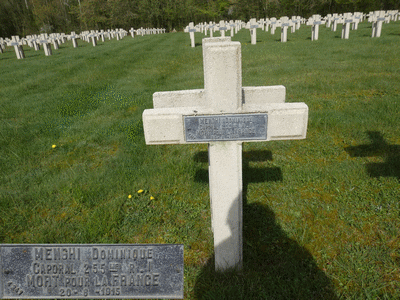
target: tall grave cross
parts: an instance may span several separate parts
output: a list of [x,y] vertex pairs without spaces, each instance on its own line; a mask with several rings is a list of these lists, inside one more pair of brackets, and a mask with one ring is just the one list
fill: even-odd
[[199,29],[196,27],[195,27],[193,22],[190,22],[188,27],[187,25],[187,29],[189,33],[191,41],[191,47],[195,47],[195,37],[194,33],[197,32],[199,32]]
[[14,46],[15,52],[18,60],[19,59],[24,59],[25,57],[24,51],[22,46],[23,44],[22,40],[20,40],[19,36],[12,36],[12,40],[7,44],[10,46]]
[[287,31],[288,27],[292,25],[292,21],[288,19],[290,18],[286,17],[281,17],[280,22],[281,20],[281,42],[287,42]]
[[78,38],[80,38],[80,36],[75,34],[75,32],[71,32],[71,35],[67,36],[68,39],[72,40],[73,46],[75,48],[79,47],[78,46],[77,41]]
[[352,14],[350,13],[345,13],[344,16],[343,20],[342,33],[341,38],[344,39],[349,39],[350,25],[353,21]]
[[276,140],[304,139],[306,135],[308,115],[308,106],[304,103],[285,103],[285,86],[242,87],[241,46],[239,42],[232,42],[229,36],[225,38],[203,38],[204,89],[154,93],[153,98],[154,109],[148,109],[143,112],[143,122],[146,144],[186,144],[207,143],[209,158],[209,177],[212,223],[214,237],[215,269],[222,270],[234,267],[241,268],[242,264],[242,143]]
[[224,20],[221,20],[219,23],[219,28],[218,30],[220,31],[221,37],[225,37],[225,31],[229,30],[228,29]]
[[47,34],[41,34],[39,38],[38,37],[37,42],[43,45],[44,52],[46,56],[51,56],[52,54],[52,52],[49,39],[48,38]]
[[375,11],[371,17],[370,16],[370,21],[372,21],[372,37],[380,37],[382,28],[382,25],[385,20],[385,11]]
[[311,39],[312,41],[317,40],[318,40],[319,32],[319,27],[320,25],[325,23],[326,22],[322,20],[320,15],[313,15],[313,16],[309,18],[306,24],[306,25],[310,25],[312,26],[312,30]]
[[249,22],[249,27],[248,27],[250,31],[251,39],[251,44],[256,44],[256,40],[257,40],[256,36],[257,32],[257,28],[259,28],[259,24],[257,22],[255,18],[251,18]]

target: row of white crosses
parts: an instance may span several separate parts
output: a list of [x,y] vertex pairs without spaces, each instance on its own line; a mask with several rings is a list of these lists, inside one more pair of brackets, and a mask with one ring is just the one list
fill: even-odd
[[355,14],[347,13],[341,15],[335,14],[326,16],[327,22],[327,27],[329,27],[332,21],[332,31],[336,31],[337,24],[343,24],[342,29],[342,39],[349,39],[350,24],[352,24],[352,30],[358,30],[358,23],[363,21],[366,16],[368,18],[368,22],[372,22],[372,37],[380,37],[381,33],[382,27],[383,22],[388,23],[392,20],[396,21],[399,15],[398,11],[394,10],[395,11],[380,11],[370,12],[369,14],[365,14],[358,12],[353,13]]
[[387,23],[389,23],[390,19],[392,21],[397,21],[399,18],[400,17],[399,12],[398,10],[391,10],[387,11],[387,13],[388,17],[389,15],[389,19]]
[[40,50],[39,44],[42,44],[44,49],[45,55],[48,56],[52,55],[50,44],[52,42],[55,48],[58,49],[58,39],[54,37],[50,37],[46,33],[39,36],[33,35],[22,39],[18,36],[12,36],[11,40],[5,39],[6,45],[14,47],[17,59],[24,59],[25,57],[24,51],[22,46],[27,45],[34,48],[36,51]]
[[51,34],[49,35],[45,33],[40,35],[29,35],[22,39],[18,36],[12,36],[12,40],[5,39],[7,46],[14,46],[15,51],[16,53],[17,59],[21,59],[25,58],[24,51],[22,47],[23,45],[27,45],[32,48],[36,51],[40,51],[40,45],[42,45],[46,56],[52,56],[52,50],[50,44],[54,44],[53,45],[54,50],[59,50],[59,43],[64,43],[68,37],[64,34]]
[[164,28],[143,28],[143,27],[136,29],[136,30],[132,27],[129,31],[133,39],[135,35],[140,35],[142,36],[147,35],[158,34],[162,34],[166,32],[166,29]]
[[200,32],[206,35],[208,30],[211,38],[214,32],[219,31],[221,37],[225,37],[225,34],[229,29],[230,33],[231,38],[244,26],[244,22],[237,20],[236,21],[230,20],[229,22],[222,20],[217,24],[211,21],[209,24],[205,23],[200,23],[196,25],[192,22],[188,23],[190,24],[184,28],[184,32],[189,33],[190,38],[191,42],[191,47],[195,47],[195,39],[194,32]]
[[[327,24],[327,28],[331,26],[333,31],[336,31],[337,24],[343,24],[342,29],[342,39],[349,39],[350,25],[351,24],[353,30],[357,30],[358,24],[363,20],[364,14],[356,12],[354,14],[348,13],[342,15],[334,14],[330,14],[323,18],[319,15],[314,15],[307,20],[298,16],[294,16],[290,19],[285,16],[279,19],[273,18],[260,19],[259,21],[253,18],[246,24],[245,23],[240,21],[231,22],[220,21],[218,25],[210,21],[210,24],[202,23],[195,26],[193,22],[183,30],[190,33],[191,43],[192,47],[195,47],[194,36],[194,32],[203,32],[203,28],[207,36],[207,29],[209,29],[211,38],[213,35],[213,31],[220,31],[220,35],[224,37],[226,32],[230,27],[236,31],[241,29],[245,24],[244,28],[249,29],[251,38],[251,44],[256,44],[257,29],[268,31],[271,27],[271,34],[275,34],[275,29],[281,27],[281,42],[287,42],[287,31],[290,26],[292,34],[299,29],[301,24],[310,25],[312,30],[311,39],[313,41],[318,40],[319,32],[319,26],[323,24]],[[233,30],[231,30],[231,37],[234,37]]]
[[200,23],[196,25],[192,22],[184,28],[184,32],[188,32],[191,40],[191,46],[195,48],[195,32],[204,32],[206,36],[209,29],[210,37],[213,37],[213,32],[219,31],[221,37],[225,37],[226,31],[230,30],[230,36],[233,37],[237,32],[243,28],[249,29],[251,40],[251,44],[256,44],[257,36],[257,29],[268,31],[270,25],[271,27],[271,34],[275,34],[275,29],[280,26],[282,30],[281,37],[281,41],[286,43],[287,39],[287,31],[288,27],[291,27],[291,33],[295,32],[295,30],[300,28],[300,24],[304,23],[304,19],[298,16],[293,16],[291,20],[287,17],[282,17],[279,21],[275,18],[267,19],[269,18],[257,20],[254,18],[250,19],[248,23],[243,22],[239,20],[234,21],[232,20],[228,22],[222,20],[217,24],[213,22],[208,23]]
[[279,19],[279,20],[275,18],[271,18],[266,20],[266,30],[267,32],[270,25],[271,29],[271,34],[274,35],[275,33],[276,28],[280,27],[281,29],[281,42],[287,42],[287,31],[290,26],[291,30],[291,33],[293,33],[297,30],[300,29],[301,24],[305,24],[305,19],[298,16],[292,16],[290,20],[288,16],[284,16]]
[[290,26],[292,34],[293,33],[300,28],[301,23],[304,23],[304,19],[298,16],[292,16],[291,20],[289,17],[284,16],[279,19],[273,18],[259,19],[261,20],[257,21],[253,18],[247,23],[246,28],[250,30],[251,40],[251,44],[256,44],[256,34],[257,28],[267,32],[271,27],[271,34],[274,35],[276,28],[281,27],[281,42],[287,42],[287,31]]
[[242,143],[281,140],[304,139],[306,135],[308,118],[308,106],[304,103],[285,103],[285,86],[242,87],[241,46],[239,42],[232,42],[230,37],[206,38],[202,41],[204,72],[204,89],[153,93],[153,109],[146,109],[143,113],[143,124],[146,143],[150,145],[171,144],[195,144],[204,143],[208,144],[209,166],[209,178],[212,224],[214,236],[215,268],[219,270],[242,267]]
[[[14,36],[10,39],[6,38],[7,39],[0,38],[0,53],[4,53],[5,46],[13,46],[15,50],[17,58],[22,59],[26,57],[22,46],[27,45],[35,49],[35,51],[40,50],[40,44],[42,45],[46,56],[52,55],[51,43],[53,46],[54,50],[58,50],[61,43],[65,43],[67,39],[72,41],[73,47],[77,49],[78,45],[77,40],[81,39],[87,42],[92,42],[93,46],[97,46],[97,41],[101,39],[104,43],[105,37],[112,38],[119,40],[126,36],[129,33],[123,29],[109,30],[105,31],[103,30],[99,31],[97,30],[85,31],[79,34],[73,32],[69,35],[62,33],[53,33],[49,35],[45,33],[40,35],[29,35],[24,38],[20,38],[19,36]],[[165,29],[142,29],[135,30],[142,35],[147,34],[154,34],[165,33]],[[133,32],[131,37],[134,37]]]

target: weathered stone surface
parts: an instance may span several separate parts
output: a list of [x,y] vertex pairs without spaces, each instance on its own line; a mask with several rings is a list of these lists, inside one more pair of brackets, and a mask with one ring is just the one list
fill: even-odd
[[42,299],[79,298],[183,298],[183,245],[105,245],[101,244],[83,245],[64,244],[50,245],[0,245],[0,298],[9,299],[38,298]]
[[260,139],[265,141],[267,133],[267,114],[238,114],[236,115],[220,115],[198,116],[185,116],[184,119],[185,133],[186,141],[194,142],[199,141],[203,142],[210,141],[240,141]]

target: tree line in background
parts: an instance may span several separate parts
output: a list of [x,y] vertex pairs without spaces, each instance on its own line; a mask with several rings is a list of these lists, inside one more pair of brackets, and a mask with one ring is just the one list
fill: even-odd
[[65,32],[102,29],[121,28],[125,29],[145,27],[166,28],[168,32],[173,29],[180,30],[190,22],[195,23],[224,20],[234,20],[238,19],[246,21],[252,18],[257,18],[289,16],[299,16],[307,18],[313,14],[319,14],[324,16],[330,13],[357,12],[367,12],[377,10],[391,10],[400,8],[400,0],[0,0],[0,37],[9,37],[13,35],[23,36],[45,32]]

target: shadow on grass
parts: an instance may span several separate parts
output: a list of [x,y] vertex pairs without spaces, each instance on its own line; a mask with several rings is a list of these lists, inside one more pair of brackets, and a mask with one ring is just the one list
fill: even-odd
[[43,56],[39,53],[34,52],[36,53],[35,54],[31,54],[28,56],[25,57],[27,58],[33,58],[39,56]]
[[[282,174],[280,168],[261,168],[257,169],[248,167],[250,161],[259,161],[272,160],[272,153],[268,151],[243,151],[243,158],[243,269],[239,271],[230,270],[225,272],[215,272],[215,256],[210,258],[197,276],[195,287],[195,299],[337,299],[332,281],[318,267],[312,255],[295,241],[289,238],[276,221],[274,212],[268,206],[257,203],[247,204],[247,187],[249,182],[282,181]],[[207,162],[207,152],[198,152],[195,157],[198,161]]]
[[[243,151],[243,182],[253,182],[278,181],[282,181],[282,173],[279,167],[258,168],[253,168],[249,166],[250,161],[259,161],[257,162],[266,161],[272,161],[272,152],[265,150],[255,150],[251,151]],[[208,169],[202,169],[197,171],[195,175],[195,181],[200,182],[208,183],[209,180],[208,175]],[[195,155],[194,160],[198,162],[208,163],[208,151],[200,151]]]
[[374,177],[397,177],[398,180],[400,180],[400,145],[394,145],[387,143],[380,132],[374,131],[366,131],[372,143],[363,145],[345,147],[345,151],[348,152],[351,157],[380,157],[385,161],[381,163],[370,163],[366,164],[366,168],[369,176]]

